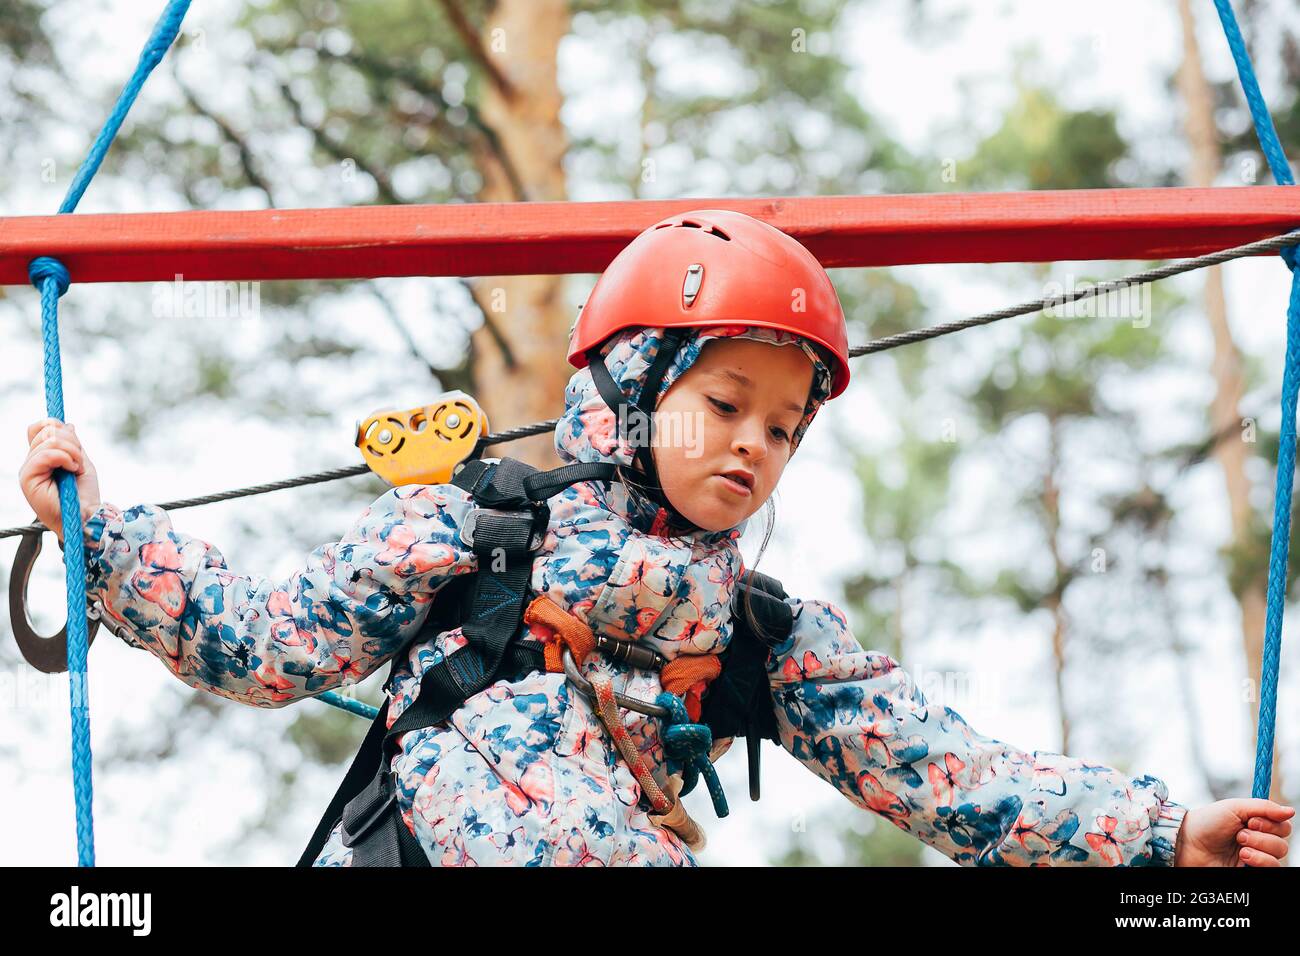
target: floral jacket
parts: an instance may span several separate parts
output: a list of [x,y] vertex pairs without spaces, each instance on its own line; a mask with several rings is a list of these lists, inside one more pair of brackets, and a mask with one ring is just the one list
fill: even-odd
[[[473,505],[462,490],[450,484],[395,486],[369,505],[339,541],[315,548],[302,569],[281,580],[233,572],[214,545],[175,530],[167,513],[154,506],[100,506],[87,521],[85,539],[89,593],[109,627],[128,644],[149,651],[186,684],[251,706],[278,707],[360,680],[394,659],[389,723],[415,700],[424,671],[466,643],[459,627],[412,644],[441,588],[456,575],[475,571],[475,554],[459,540],[459,527]],[[841,610],[828,602],[791,599],[794,631],[766,662],[782,746],[856,805],[874,812],[960,863],[976,865],[1168,865],[1185,807],[1169,800],[1166,783],[1050,752],[1027,752],[977,733],[951,708],[930,703],[895,659],[860,645]],[[403,817],[434,865],[698,865],[695,855],[673,832],[649,821],[650,806],[586,698],[559,673],[535,672],[516,682],[499,681],[467,701],[444,724],[405,734],[392,764]],[[736,542],[744,528],[669,537],[656,509],[618,483],[580,482],[552,497],[550,530],[535,557],[530,585],[601,633],[652,643],[663,656],[720,653],[731,639],[730,598],[743,562]],[[631,455],[585,369],[570,379],[555,444],[564,460],[631,462]],[[608,344],[605,362],[631,399],[660,342],[657,329],[624,331]],[[624,710],[623,721],[662,787],[667,775],[655,719]],[[584,666],[615,673],[623,693],[649,700],[659,692],[658,675],[592,655]],[[716,334],[739,334],[785,344],[788,333],[739,328],[701,333],[681,350],[661,388],[665,391]],[[350,865],[336,828],[316,865]]]

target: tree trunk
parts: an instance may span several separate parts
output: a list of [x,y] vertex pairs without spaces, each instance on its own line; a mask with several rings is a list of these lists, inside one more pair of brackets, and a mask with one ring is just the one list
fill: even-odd
[[[1222,161],[1219,137],[1215,126],[1213,97],[1201,63],[1190,0],[1178,0],[1184,40],[1184,57],[1178,73],[1178,86],[1187,104],[1185,129],[1191,152],[1188,186],[1211,187]],[[1221,269],[1217,266],[1206,269],[1205,312],[1213,333],[1214,344],[1213,373],[1217,389],[1211,407],[1211,435],[1241,427],[1239,406],[1243,391],[1240,356],[1228,322]],[[1214,442],[1214,455],[1223,471],[1231,514],[1233,545],[1244,548],[1248,544],[1252,510],[1246,466],[1250,456],[1244,439],[1228,439]],[[1261,577],[1247,582],[1238,597],[1241,609],[1242,635],[1248,674],[1256,689],[1247,702],[1251,727],[1258,718],[1258,680],[1261,668],[1266,606],[1266,579]],[[1282,801],[1280,741],[1275,747],[1271,799]]]
[[[567,0],[498,0],[483,26],[476,50],[472,38],[468,44],[484,68],[480,115],[496,135],[496,147],[480,145],[475,159],[484,181],[478,197],[483,201],[560,201],[568,198],[563,162],[569,144],[559,115],[563,101],[557,78],[557,48],[569,29],[570,17]],[[565,362],[571,318],[564,296],[565,276],[506,276],[477,279],[471,287],[485,318],[485,326],[474,333],[472,371],[477,396],[496,431],[558,416],[563,410],[563,392],[573,369]],[[516,457],[541,468],[558,465],[550,432],[489,449],[488,455]],[[523,192],[521,196],[502,159],[507,160]],[[454,0],[444,4],[454,11]]]

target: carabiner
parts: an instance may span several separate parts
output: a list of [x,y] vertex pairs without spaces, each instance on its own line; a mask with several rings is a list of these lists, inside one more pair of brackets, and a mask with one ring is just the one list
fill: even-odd
[[[41,551],[43,534],[47,529],[40,525],[34,525],[23,533],[14,559],[9,588],[10,621],[15,640],[24,658],[33,666],[45,673],[61,673],[67,670],[67,634],[66,625],[50,638],[36,633],[28,615],[27,589],[32,569]],[[98,615],[88,613],[87,648],[94,639],[99,623]]]
[[[618,706],[660,719],[668,719],[671,713],[665,708],[655,703],[636,698],[628,697],[616,691],[613,696]],[[590,683],[580,674],[567,646],[562,649],[562,660],[566,677],[585,695],[590,699],[594,699],[594,691]]]

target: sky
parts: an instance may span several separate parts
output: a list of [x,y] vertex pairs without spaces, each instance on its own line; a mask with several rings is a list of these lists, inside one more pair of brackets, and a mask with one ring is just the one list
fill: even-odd
[[[1182,149],[1170,136],[1162,85],[1182,52],[1173,0],[1099,0],[1085,6],[1028,0],[983,3],[939,2],[952,24],[919,43],[903,32],[904,2],[858,14],[835,39],[856,63],[852,90],[904,145],[933,154],[947,136],[957,157],[971,144],[948,131],[962,118],[983,118],[990,130],[1012,94],[1007,78],[1017,49],[1032,45],[1069,107],[1116,106],[1128,137],[1150,143],[1147,156]],[[183,759],[99,775],[95,813],[101,863],[197,863],[228,860],[241,823],[258,808],[258,767],[230,743],[274,752],[294,714],[235,707],[218,740],[187,740]],[[352,421],[364,415],[341,384],[335,419],[316,431],[294,435],[294,423],[225,422],[215,413],[204,435],[153,434],[142,457],[112,448],[105,438],[92,446],[107,501],[155,501],[300,473],[305,452],[322,439],[338,443],[328,461],[349,462]],[[1,734],[0,761],[19,774],[0,794],[0,808],[21,813],[26,825],[9,835],[0,863],[64,863],[74,860],[66,680],[24,673],[0,675],[0,728],[9,722],[21,732]],[[845,470],[833,427],[813,427],[780,486],[778,534],[761,565],[801,598],[831,596],[868,550],[857,515],[826,515],[826,502],[856,502],[857,484]],[[1040,624],[1028,618],[1011,632],[985,626],[901,662],[916,676],[962,666],[979,677],[979,692],[936,697],[957,709],[978,732],[1030,749],[1056,749],[1054,709]],[[748,803],[744,746],[734,748],[717,766],[733,807],[730,818],[715,821],[705,793],[688,796],[687,806],[709,835],[705,864],[762,863],[763,851],[803,824],[818,847],[831,837],[816,830],[824,812],[863,828],[880,825],[771,744],[764,744],[764,800]],[[104,634],[92,649],[92,728],[97,742],[130,740],[175,710],[175,683],[158,662]],[[1188,629],[1206,650],[1196,674],[1206,749],[1240,774],[1251,762],[1242,707],[1215,708],[1227,679],[1240,674],[1239,626],[1221,602],[1202,605],[1187,594]],[[70,4],[49,14],[65,30],[62,53],[89,85],[107,88],[126,76],[159,5],[106,0],[96,5]],[[1234,333],[1253,354],[1281,355],[1289,277],[1275,258],[1234,262],[1224,268]],[[923,287],[937,322],[1020,301],[1032,292],[993,267],[916,266],[898,272]],[[1206,800],[1183,750],[1183,733],[1171,731],[1155,697],[1128,702],[1137,755],[1131,768],[1166,779],[1174,799],[1194,806]],[[19,429],[42,415],[40,361],[33,348],[21,347],[3,377],[17,392],[0,392],[0,409],[10,437],[0,452],[0,473],[15,475],[26,450]],[[1205,547],[1191,561],[1209,562],[1227,527],[1215,474],[1206,469],[1185,488],[1189,512],[1198,500],[1216,503],[1196,517]],[[890,413],[854,391],[823,414],[870,437],[888,430]],[[90,441],[96,433],[95,369],[68,379],[68,417]],[[233,538],[235,509],[222,507],[185,511],[176,527],[219,544]],[[302,554],[263,555],[252,545],[227,549],[232,568],[289,574],[318,542],[304,540]],[[89,193],[82,210],[163,208],[164,198],[143,185]],[[1212,77],[1229,77],[1232,66],[1209,3],[1197,3],[1203,58]],[[1152,411],[1148,427],[1189,427],[1187,389],[1142,397]],[[58,626],[62,573],[53,560],[41,564],[32,590],[46,623]],[[568,89],[591,81],[592,52],[567,43],[561,54],[561,83]],[[41,213],[58,206],[59,188],[5,192],[10,213]],[[14,481],[0,484],[0,526],[23,523],[30,515]],[[87,135],[103,117],[74,101],[55,136]],[[248,864],[282,864],[297,847],[246,845],[232,857]],[[228,4],[195,5],[186,31],[217,27]],[[285,520],[296,506],[292,491],[262,498],[265,520]],[[1192,331],[1180,346],[1190,361],[1208,365],[1209,338]],[[957,509],[954,532],[978,531],[982,515]],[[1278,725],[1297,727],[1296,695],[1284,696]],[[341,768],[320,774],[321,807],[341,775]],[[989,528],[979,548],[1006,548],[1004,529]],[[1149,674],[1154,686],[1166,686],[1173,676],[1162,663]],[[1263,60],[1258,66],[1267,97],[1277,73]],[[306,839],[320,806],[303,808],[302,837]],[[964,333],[984,337],[976,348],[997,348],[997,332]],[[186,795],[182,825],[174,828],[178,792]],[[927,862],[946,866],[947,858],[927,850]],[[28,299],[35,324],[35,294],[12,290]],[[1176,280],[1194,294],[1199,279]],[[393,286],[403,303],[412,285]],[[0,560],[9,560],[14,545],[4,543]],[[338,513],[340,532],[350,515]]]

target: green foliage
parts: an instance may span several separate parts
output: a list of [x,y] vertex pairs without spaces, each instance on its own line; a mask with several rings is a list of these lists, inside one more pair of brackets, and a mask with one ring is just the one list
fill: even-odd
[[997,131],[981,143],[973,156],[958,165],[958,181],[989,189],[1079,189],[1118,186],[1114,173],[1115,164],[1127,156],[1128,146],[1119,134],[1114,111],[1071,111],[1063,108],[1052,93],[1044,89],[1019,86],[1018,97]]
[[[936,509],[946,500],[949,489],[949,473],[958,455],[958,446],[951,442],[908,441],[897,446],[886,462],[876,455],[857,457],[853,463],[855,472],[862,485],[864,499],[870,506],[867,513],[868,531],[872,540],[896,540],[900,542],[912,542],[925,531]],[[899,570],[915,567],[918,559],[909,551]]]
[[353,756],[364,738],[368,724],[365,720],[335,707],[322,704],[297,708],[299,715],[289,726],[287,736],[302,752],[305,759],[318,763],[333,765],[342,764]]
[[0,50],[16,63],[31,65],[57,66],[50,40],[41,23],[47,5],[26,0],[0,0]]
[[[0,0],[0,126],[6,133],[0,136],[0,159],[7,168],[14,163],[20,144],[36,138],[43,124],[56,113],[37,91],[49,83],[66,83],[66,76],[43,24],[46,5],[28,0]],[[0,290],[0,301],[5,297]]]
[[[1004,428],[1015,418],[1039,412],[1053,421],[1115,414],[1104,393],[1105,376],[1113,373],[1127,375],[1152,366],[1164,358],[1163,329],[1141,325],[1150,317],[1134,319],[1041,313],[1024,325],[1020,344],[1000,358],[989,374],[972,391],[970,398],[984,425],[993,430]],[[1082,301],[1073,304],[1073,308],[1086,311]],[[1096,280],[1079,280],[1079,286]]]
[[[1268,495],[1250,514],[1247,532],[1237,541],[1230,541],[1219,550],[1226,569],[1228,585],[1234,596],[1240,598],[1250,588],[1263,588],[1267,584],[1272,542],[1272,506],[1280,435],[1277,429],[1257,428],[1254,442],[1251,447],[1259,472],[1267,476]],[[1286,592],[1289,600],[1300,594],[1300,548],[1295,547],[1294,542],[1288,552],[1288,567],[1286,579]],[[1241,441],[1243,435],[1234,429],[1220,440]],[[1293,486],[1293,501],[1298,497]],[[1292,517],[1293,531],[1297,519]]]

